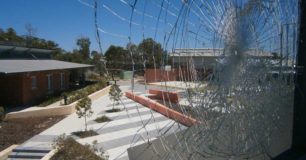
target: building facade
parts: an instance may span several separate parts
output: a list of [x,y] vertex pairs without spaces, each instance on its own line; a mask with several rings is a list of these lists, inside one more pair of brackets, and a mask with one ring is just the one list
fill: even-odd
[[51,71],[31,72],[14,74],[4,75],[0,75],[0,82],[1,94],[0,99],[1,105],[11,105],[34,104],[44,99],[49,95],[55,94],[63,91],[69,89],[69,70],[56,70],[55,71]]
[[72,71],[83,72],[89,68],[94,66],[84,64],[74,63],[55,60],[52,60],[49,54],[53,51],[48,50],[34,49],[29,49],[22,47],[17,47],[1,46],[0,44],[0,106],[12,106],[29,105],[36,104],[42,101],[55,94],[59,94],[69,88],[71,81],[71,77],[76,77],[71,75]]

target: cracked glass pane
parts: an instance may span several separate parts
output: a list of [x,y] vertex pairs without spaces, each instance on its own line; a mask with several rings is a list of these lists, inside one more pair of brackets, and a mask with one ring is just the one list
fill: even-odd
[[[137,146],[140,138],[146,144],[145,155],[154,159],[271,159],[291,147],[294,89],[298,26],[298,0],[198,0],[128,0],[108,1],[78,0],[81,4],[92,9],[95,14],[95,23],[97,42],[104,53],[107,49],[102,43],[106,41],[121,45],[121,49],[125,52],[123,60],[115,59],[105,64],[108,72],[118,69],[132,71],[131,88],[128,89],[135,93],[140,92],[151,94],[149,89],[155,89],[163,92],[157,102],[185,116],[197,120],[194,124],[185,128],[180,128],[171,134],[167,134],[167,126],[156,126],[159,132],[156,141],[146,136],[135,137],[130,146]],[[134,154],[129,152],[130,159],[143,159],[144,154]],[[105,16],[114,17],[111,21],[103,21]],[[157,118],[151,110],[151,118],[154,122]],[[180,97],[175,101],[170,92]],[[145,129],[147,124],[142,121],[142,125]],[[148,136],[151,131],[144,131]]]

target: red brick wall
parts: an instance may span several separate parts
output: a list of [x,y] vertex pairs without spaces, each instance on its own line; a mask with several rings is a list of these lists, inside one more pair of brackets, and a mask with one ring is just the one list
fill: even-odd
[[173,103],[178,103],[179,101],[179,96],[176,92],[164,91],[149,89],[149,93],[152,94],[156,94],[153,96],[149,96],[149,98],[158,99],[162,100],[165,99],[167,101],[169,101]]
[[146,69],[145,72],[145,78],[147,83],[155,82],[168,81],[174,81],[178,80],[178,73],[176,69],[172,69],[172,70],[168,72],[160,69]]
[[[9,75],[5,75],[1,76],[0,85],[1,92],[0,105],[12,105],[31,104],[35,103],[42,99],[44,99],[47,95],[60,92],[64,90],[69,88],[69,71],[63,70],[59,70],[57,71],[52,71],[36,72],[24,73]],[[53,88],[52,92],[48,91],[48,84],[47,77],[48,73],[52,75]],[[60,77],[61,73],[64,73],[65,85],[64,89],[61,89],[61,81]],[[32,89],[32,76],[36,77],[36,88]]]
[[183,81],[192,81],[196,80],[197,76],[197,72],[196,70],[185,67],[180,67],[177,69],[172,69],[171,71],[167,72],[163,70],[159,69],[146,69],[145,72],[145,76],[144,74],[147,83],[155,82],[172,81],[178,81],[176,80]]
[[168,117],[184,125],[189,127],[197,123],[198,123],[198,121],[181,113],[167,107],[148,98],[143,96],[139,96],[134,94],[131,92],[125,92],[125,96],[147,107]]

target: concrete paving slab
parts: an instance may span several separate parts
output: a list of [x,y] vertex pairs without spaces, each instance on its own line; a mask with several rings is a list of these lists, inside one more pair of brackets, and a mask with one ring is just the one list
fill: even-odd
[[[113,113],[106,113],[105,111],[112,108],[112,102],[107,94],[92,102],[92,109],[95,113],[88,120],[88,128],[96,131],[100,135],[86,138],[80,138],[76,140],[83,144],[87,143],[90,144],[96,139],[98,143],[98,146],[102,147],[109,156],[109,160],[116,159],[128,159],[126,150],[131,146],[134,146],[138,144],[146,143],[151,139],[169,134],[187,128],[184,126],[179,124],[174,121],[131,100],[124,97],[122,99],[123,104],[117,106],[115,107],[123,109],[122,111]],[[48,129],[30,139],[20,146],[27,147],[33,147],[48,148],[52,147],[53,140],[58,136],[62,134],[71,135],[72,132],[84,130],[85,126],[83,119],[79,119],[75,113],[73,113],[64,119]],[[97,123],[93,120],[101,115],[105,115],[111,118],[113,121],[102,123]],[[139,90],[138,91],[140,95],[145,94],[144,86],[137,86]],[[123,92],[131,86],[120,86]]]

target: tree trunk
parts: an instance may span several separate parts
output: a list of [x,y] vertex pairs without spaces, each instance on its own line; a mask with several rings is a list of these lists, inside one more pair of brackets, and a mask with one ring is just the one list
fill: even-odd
[[87,131],[87,122],[86,115],[84,116],[85,124],[85,131]]

